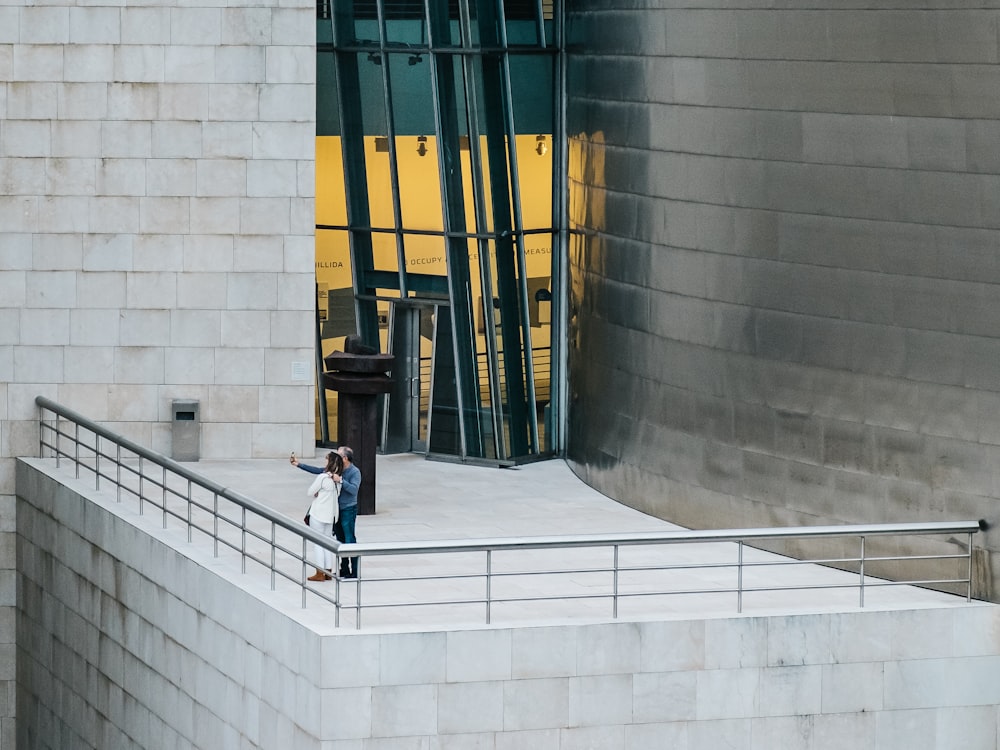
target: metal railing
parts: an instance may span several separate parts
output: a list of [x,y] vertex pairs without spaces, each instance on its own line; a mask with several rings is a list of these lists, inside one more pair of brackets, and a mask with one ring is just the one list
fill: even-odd
[[[746,595],[787,591],[806,592],[857,589],[857,606],[864,607],[869,590],[901,586],[958,587],[970,602],[973,590],[973,536],[984,527],[981,521],[881,524],[701,531],[665,531],[613,534],[341,544],[236,491],[230,490],[40,395],[40,456],[72,461],[77,479],[82,472],[92,474],[97,490],[103,481],[114,487],[119,503],[124,495],[136,499],[139,513],[159,512],[165,530],[172,518],[186,529],[188,543],[198,533],[212,540],[214,555],[238,554],[244,574],[250,562],[269,572],[272,591],[279,583],[300,588],[302,608],[311,594],[335,606],[335,625],[340,626],[343,612],[352,612],[355,626],[362,627],[362,611],[407,610],[412,607],[442,607],[448,612],[473,607],[490,624],[497,608],[573,602],[610,603],[610,614],[617,619],[622,603],[683,595],[721,595],[735,600],[735,610],[742,613]],[[947,548],[964,547],[963,551],[940,554],[870,554],[865,542],[872,537],[948,536]],[[826,539],[856,546],[856,553],[798,560],[760,550],[767,543]],[[679,549],[678,545],[708,545],[725,543],[733,558],[710,562],[669,558],[624,560],[627,551]],[[910,565],[951,560],[961,574],[894,580],[872,577],[871,566],[904,562]],[[331,550],[336,557],[334,587],[308,586],[307,573],[312,566],[306,549],[311,542]],[[814,565],[836,577],[825,580],[811,572],[805,580],[750,580],[761,571],[789,570]],[[363,557],[365,574],[348,581],[336,576],[341,558]],[[669,583],[651,579],[658,575],[674,576]],[[422,598],[419,587],[431,588]],[[390,561],[408,558],[394,567]]]

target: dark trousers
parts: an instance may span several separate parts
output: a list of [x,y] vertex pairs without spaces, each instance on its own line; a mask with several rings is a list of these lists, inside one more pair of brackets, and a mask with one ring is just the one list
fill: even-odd
[[[347,508],[340,508],[338,519],[334,527],[334,532],[338,541],[345,543],[356,543],[355,529],[357,513],[357,506]],[[342,558],[340,565],[340,577],[357,577],[359,557]]]

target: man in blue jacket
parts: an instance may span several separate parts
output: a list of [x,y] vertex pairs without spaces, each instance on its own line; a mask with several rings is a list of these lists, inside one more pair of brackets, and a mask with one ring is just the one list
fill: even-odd
[[[342,446],[335,451],[344,459],[344,468],[341,475],[333,474],[333,480],[342,484],[338,500],[339,512],[334,528],[335,535],[339,542],[352,543],[357,542],[355,531],[358,503],[358,490],[362,479],[360,470],[353,463],[353,450],[347,446]],[[340,578],[357,578],[359,557],[341,558]],[[323,473],[323,468],[300,463],[293,454],[289,460],[294,466],[313,474]]]

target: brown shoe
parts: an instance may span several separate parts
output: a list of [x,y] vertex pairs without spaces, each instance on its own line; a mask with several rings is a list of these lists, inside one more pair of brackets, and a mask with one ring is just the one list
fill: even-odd
[[324,576],[325,580],[332,580],[333,576],[332,577],[332,572],[330,569],[326,569],[328,570],[324,572]]
[[312,581],[317,582],[324,581],[328,578],[325,573],[321,569],[317,569],[315,574],[307,578],[308,581]]

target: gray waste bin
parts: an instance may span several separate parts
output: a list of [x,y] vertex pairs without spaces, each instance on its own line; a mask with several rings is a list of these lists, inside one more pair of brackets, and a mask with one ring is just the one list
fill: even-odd
[[198,461],[200,456],[200,410],[199,401],[192,400],[174,399],[172,403],[172,458],[177,461]]

